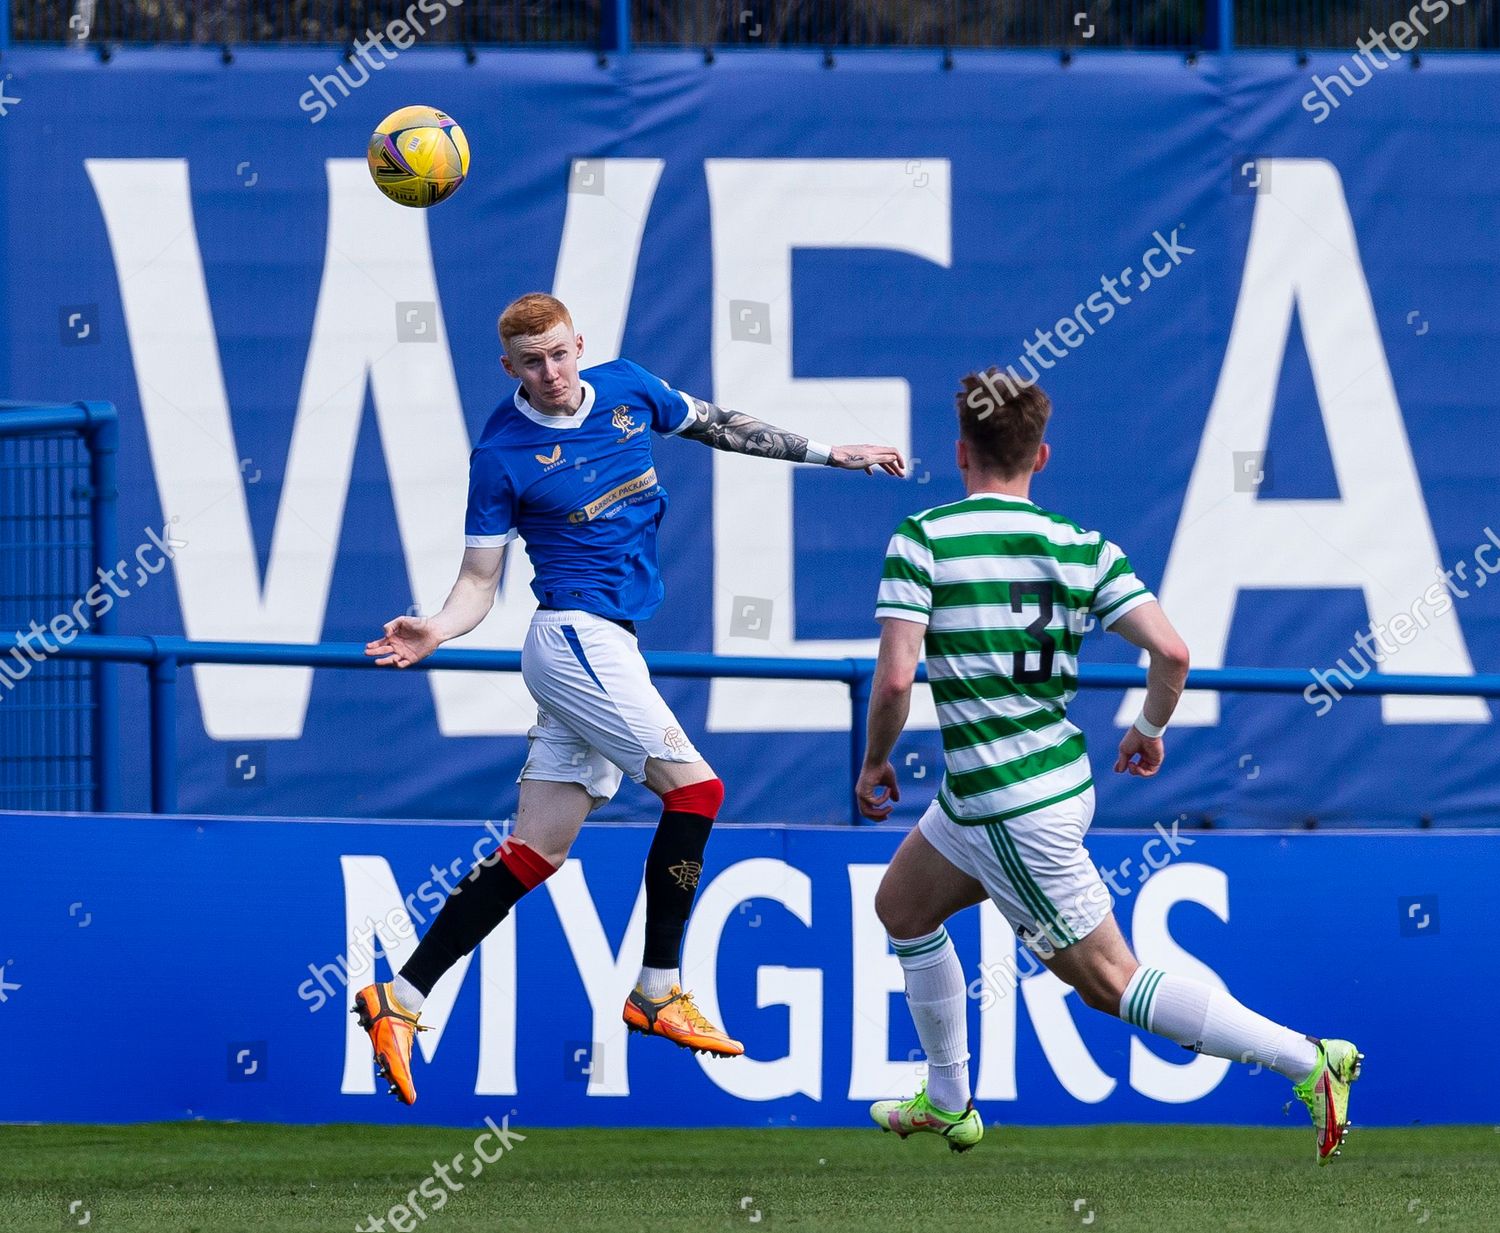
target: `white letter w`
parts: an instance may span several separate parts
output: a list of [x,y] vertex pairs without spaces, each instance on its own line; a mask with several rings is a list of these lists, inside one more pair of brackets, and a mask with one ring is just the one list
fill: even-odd
[[[469,443],[441,314],[424,211],[398,208],[371,189],[363,160],[329,160],[327,245],[322,280],[263,587],[191,206],[187,165],[182,159],[86,161],[110,237],[161,507],[187,545],[177,556],[174,569],[186,634],[195,639],[312,643],[320,641],[368,382],[382,442],[412,599],[425,614],[437,611],[449,591],[461,557]],[[290,739],[301,735],[313,674],[307,668],[203,665],[194,669],[205,729],[214,739]],[[431,675],[441,730],[449,735],[525,731],[535,708],[515,674],[441,672]],[[531,606],[523,601],[532,573],[519,544],[513,546],[499,603],[470,639],[470,645],[519,647]],[[432,341],[398,343],[397,303],[429,304],[414,321]],[[389,543],[387,527],[365,526],[363,536]],[[394,613],[369,613],[370,633]]]

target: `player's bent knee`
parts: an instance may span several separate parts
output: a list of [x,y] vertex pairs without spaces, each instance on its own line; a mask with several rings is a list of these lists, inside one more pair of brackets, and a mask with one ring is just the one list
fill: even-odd
[[518,840],[515,842],[526,847],[540,859],[556,868],[561,867],[565,862],[571,847],[571,841],[563,842],[549,842],[538,839]]
[[943,919],[921,904],[913,902],[886,878],[877,890],[874,904],[877,917],[890,937],[901,938],[922,937],[934,931],[943,923]]
[[899,927],[910,912],[910,905],[903,902],[899,891],[891,885],[891,880],[888,873],[878,886],[874,901],[874,906],[877,917],[889,935],[899,937],[910,936],[900,931]]
[[675,762],[652,757],[647,759],[644,778],[645,785],[660,797],[671,791],[701,783],[719,780],[710,764],[701,759],[690,762]]

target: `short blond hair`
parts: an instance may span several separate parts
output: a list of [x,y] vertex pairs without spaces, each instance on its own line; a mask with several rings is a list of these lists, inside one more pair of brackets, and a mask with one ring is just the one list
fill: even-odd
[[571,316],[565,304],[554,296],[539,291],[522,295],[504,309],[498,320],[498,333],[503,346],[507,346],[514,338],[542,334],[560,324],[566,324],[571,332],[573,325]]

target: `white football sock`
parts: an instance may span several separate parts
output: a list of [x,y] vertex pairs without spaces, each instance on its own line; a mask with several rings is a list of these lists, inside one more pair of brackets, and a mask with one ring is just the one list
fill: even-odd
[[397,974],[392,983],[392,992],[402,1007],[413,1014],[419,1013],[426,997],[401,975]]
[[670,996],[673,985],[680,984],[679,970],[675,968],[670,969],[647,967],[642,966],[638,982],[638,986],[644,995],[653,1000],[660,1001]]
[[1307,1036],[1275,1023],[1242,1005],[1226,991],[1142,965],[1138,968],[1123,994],[1119,1011],[1121,1019],[1202,1053],[1271,1069],[1298,1083],[1307,1078],[1317,1065],[1317,1047]]
[[928,1062],[927,1094],[932,1103],[948,1113],[966,1110],[971,1097],[968,1068],[967,1019],[967,999],[961,965],[945,928],[941,927],[919,939],[890,939],[904,972],[907,1002]]

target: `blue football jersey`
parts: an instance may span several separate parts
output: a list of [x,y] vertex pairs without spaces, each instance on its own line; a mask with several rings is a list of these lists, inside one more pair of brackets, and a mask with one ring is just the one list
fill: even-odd
[[631,361],[621,359],[582,371],[583,402],[572,416],[547,416],[533,409],[520,388],[492,414],[471,457],[465,543],[471,547],[496,547],[522,537],[535,572],[532,589],[540,605],[562,609],[579,609],[610,618],[636,620],[652,616],[665,596],[657,559],[657,534],[669,501],[654,467],[651,432],[674,436],[686,427],[693,412],[689,398]]

